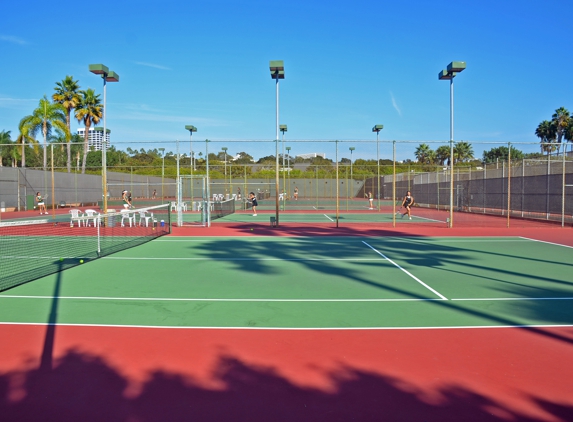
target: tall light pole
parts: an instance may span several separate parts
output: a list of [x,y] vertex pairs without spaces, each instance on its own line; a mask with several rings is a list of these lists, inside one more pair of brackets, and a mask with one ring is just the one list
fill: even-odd
[[[197,128],[195,126],[191,125],[187,125],[186,124],[185,129],[189,131],[190,135],[190,174],[193,175],[195,168],[194,156],[192,144],[192,136],[193,132],[197,132]],[[194,199],[194,182],[193,178],[191,178],[190,183],[191,187],[190,189],[191,203],[191,207],[192,207]]]
[[350,152],[351,156],[351,184],[353,181],[353,163],[352,158],[353,152],[355,149],[355,147],[349,147]]
[[[282,156],[282,162],[283,184],[283,193],[286,191],[285,178],[286,177],[285,172],[285,152],[284,135],[288,130],[287,125],[279,125],[280,132],[282,133],[282,138],[281,140],[283,149]],[[283,210],[286,203],[286,199],[283,194]]]
[[282,60],[278,60],[274,61],[270,61],[269,66],[271,78],[276,80],[276,130],[275,145],[276,167],[275,172],[276,208],[276,226],[279,227],[279,172],[278,174],[279,166],[278,152],[279,132],[279,80],[285,78],[284,63]]
[[227,152],[228,148],[226,147],[222,147],[222,151],[224,152],[224,171],[225,177],[226,179],[227,171],[227,166],[226,168],[227,160]]
[[287,167],[288,175],[289,187],[288,191],[290,191],[290,153],[291,147],[287,146],[286,148],[287,154]]
[[377,142],[376,141],[377,149],[377,180],[378,178],[377,186],[378,210],[380,210],[380,173],[379,142],[379,132],[383,129],[383,125],[375,125],[372,129],[373,132],[376,132],[376,136]]
[[103,212],[107,214],[107,142],[106,119],[107,114],[106,103],[106,82],[119,82],[119,74],[109,70],[108,67],[102,64],[89,64],[89,70],[90,72],[101,76],[103,80],[103,92],[104,96],[103,105],[103,134],[102,161],[102,179],[103,201]]
[[192,143],[192,136],[193,132],[197,132],[197,128],[195,126],[191,125],[187,125],[186,124],[185,129],[189,131],[190,135],[190,157],[191,161],[190,163],[191,175],[195,169],[194,157]]
[[160,150],[162,154],[162,180],[161,191],[162,203],[164,200],[164,166],[165,152],[164,154],[165,148],[158,148],[159,152]]
[[453,80],[455,76],[466,68],[466,63],[459,61],[449,63],[446,70],[439,71],[439,80],[450,80],[450,205],[449,228],[453,228],[453,209],[454,171],[454,107],[454,89]]

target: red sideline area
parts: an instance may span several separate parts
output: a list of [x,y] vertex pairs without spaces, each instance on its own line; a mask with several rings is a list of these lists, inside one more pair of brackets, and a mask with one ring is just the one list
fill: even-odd
[[[324,330],[178,329],[0,324],[0,420],[5,421],[264,421],[566,421],[573,421],[573,327],[379,330]],[[265,214],[263,221],[250,224],[215,223],[209,228],[192,227],[174,228],[173,236],[304,236],[315,235],[358,236],[519,236],[573,247],[572,229],[549,225],[542,227],[448,227],[419,224],[401,224],[394,228],[388,224],[345,224],[338,228],[331,224],[286,224],[271,229]]]
[[479,329],[305,331],[123,328],[57,326],[52,356],[41,355],[46,326],[1,325],[0,336],[4,339],[0,364],[0,420],[9,421],[353,421],[573,421],[573,401],[572,328],[534,329],[505,328]]

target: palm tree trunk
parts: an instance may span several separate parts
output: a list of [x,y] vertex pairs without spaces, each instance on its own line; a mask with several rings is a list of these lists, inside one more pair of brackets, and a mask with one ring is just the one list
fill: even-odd
[[84,121],[85,125],[84,140],[84,147],[82,165],[82,169],[81,174],[85,174],[86,165],[88,150],[88,137],[90,125],[88,121]]
[[70,116],[71,110],[69,109],[67,110],[66,121],[67,125],[69,134],[69,138],[67,140],[67,172],[71,174],[71,142],[70,121]]
[[44,142],[43,149],[43,166],[44,172],[47,168],[47,129],[46,122],[44,122],[43,129]]
[[23,140],[22,145],[22,154],[21,167],[24,168],[25,166],[25,143]]

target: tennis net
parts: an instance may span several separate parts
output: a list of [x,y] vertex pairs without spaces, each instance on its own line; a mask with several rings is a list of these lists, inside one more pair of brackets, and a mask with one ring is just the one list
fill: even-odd
[[64,214],[57,214],[51,217],[32,220],[4,221],[0,223],[0,292],[25,283],[87,262],[113,253],[137,246],[169,233],[171,225],[171,216],[169,206],[164,205],[117,212],[111,211],[106,214],[89,213],[77,210]]
[[212,202],[211,219],[221,218],[228,215],[235,213],[236,208],[235,205],[236,199],[230,199],[224,201],[216,202]]

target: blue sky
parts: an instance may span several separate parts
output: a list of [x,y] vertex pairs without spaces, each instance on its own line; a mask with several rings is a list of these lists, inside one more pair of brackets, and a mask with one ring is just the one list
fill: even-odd
[[[455,79],[455,139],[471,142],[478,158],[484,150],[511,142],[525,152],[539,151],[534,129],[561,105],[573,111],[573,56],[571,52],[573,3],[569,0],[519,1],[468,0],[443,4],[433,1],[306,1],[265,2],[256,0],[195,2],[153,1],[94,3],[87,7],[75,2],[1,2],[2,26],[0,30],[0,56],[4,65],[0,88],[0,129],[17,133],[18,120],[31,113],[44,93],[51,97],[55,83],[72,74],[84,89],[90,87],[102,93],[102,80],[88,72],[89,63],[103,63],[120,75],[120,83],[108,84],[108,126],[112,131],[112,143],[120,149],[162,147],[175,151],[175,140],[181,140],[181,152],[188,151],[189,134],[183,128],[190,123],[199,129],[193,137],[196,151],[204,149],[206,137],[213,141],[208,150],[216,152],[226,145],[230,154],[245,151],[256,157],[274,154],[273,142],[246,143],[240,140],[271,140],[275,138],[275,86],[268,69],[269,60],[285,60],[286,79],[280,82],[280,123],[289,125],[286,138],[293,154],[324,152],[334,159],[334,143],[312,140],[376,140],[370,128],[383,123],[381,158],[392,158],[391,140],[413,142],[397,144],[397,159],[411,158],[418,143],[430,142],[433,149],[449,139],[449,82],[439,81],[436,75],[452,61],[466,61],[467,69]],[[376,158],[376,144],[341,142],[339,157],[349,157],[348,146],[355,146],[354,158]]]

